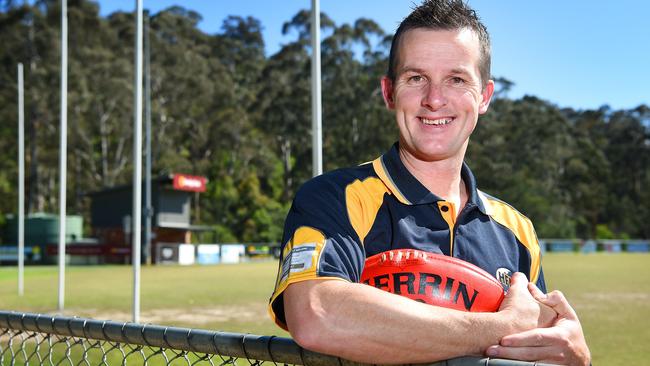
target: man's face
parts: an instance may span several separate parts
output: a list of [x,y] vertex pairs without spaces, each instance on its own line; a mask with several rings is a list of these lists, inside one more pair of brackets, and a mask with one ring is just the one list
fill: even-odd
[[382,89],[385,102],[388,108],[396,111],[396,119],[400,132],[400,148],[411,157],[423,161],[439,161],[449,159],[463,160],[469,138],[477,123],[478,115],[486,112],[492,95],[494,86],[491,80],[482,89],[479,68],[480,52],[478,36],[470,30],[433,30],[420,28],[408,31],[403,34],[399,47],[398,61],[395,80],[392,81],[385,76],[382,80]]

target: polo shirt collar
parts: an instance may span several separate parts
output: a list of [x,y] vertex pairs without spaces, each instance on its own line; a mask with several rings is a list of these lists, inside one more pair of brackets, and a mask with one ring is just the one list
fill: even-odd
[[[379,177],[400,202],[409,205],[431,204],[440,201],[444,200],[432,193],[425,187],[410,173],[401,160],[399,153],[399,144],[397,141],[385,154],[373,161],[373,166],[375,171]],[[464,162],[461,171],[461,176],[468,190],[469,195],[467,205],[477,206],[483,213],[488,214],[489,208],[485,207],[488,203],[483,194],[477,190],[475,177],[467,165]]]

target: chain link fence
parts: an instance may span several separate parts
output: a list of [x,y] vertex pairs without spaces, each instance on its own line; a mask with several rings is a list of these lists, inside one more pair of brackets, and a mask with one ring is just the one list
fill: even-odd
[[[361,364],[301,349],[292,339],[279,337],[209,331],[204,330],[118,322],[14,312],[0,311],[0,365],[62,365],[71,366],[86,365],[208,365],[212,366],[237,365],[251,366],[268,365],[343,366]],[[534,364],[526,362],[480,358],[465,357],[431,364],[430,366],[523,366]]]

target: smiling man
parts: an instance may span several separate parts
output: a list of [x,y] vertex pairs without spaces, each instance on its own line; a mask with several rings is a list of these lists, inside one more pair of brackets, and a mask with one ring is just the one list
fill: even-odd
[[[270,312],[277,324],[288,330],[297,342],[306,348],[365,363],[407,363],[430,362],[466,355],[483,355],[575,365],[589,365],[590,355],[577,316],[560,292],[546,293],[539,246],[531,221],[507,204],[478,190],[471,170],[464,162],[465,152],[479,116],[487,111],[495,87],[490,77],[490,45],[487,31],[474,12],[461,1],[424,1],[402,22],[393,39],[387,75],[380,81],[386,106],[394,112],[400,134],[398,142],[386,153],[372,162],[357,167],[337,170],[315,178],[304,184],[297,194],[285,223],[282,256],[275,289],[270,302]],[[423,304],[358,282],[367,257],[398,248],[414,249],[451,256],[473,263],[494,276],[510,289],[497,313],[464,312]]]

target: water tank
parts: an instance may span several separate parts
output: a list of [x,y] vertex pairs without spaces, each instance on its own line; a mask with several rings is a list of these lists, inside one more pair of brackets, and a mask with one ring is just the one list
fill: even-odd
[[[25,216],[25,245],[41,245],[54,243],[58,243],[59,227],[59,222],[58,215],[43,213],[36,213]],[[81,239],[83,232],[83,220],[81,216],[75,215],[67,215],[66,220],[66,242],[69,242]],[[18,221],[16,216],[11,215],[7,217],[7,221],[5,227],[4,244],[17,245],[18,239]]]

